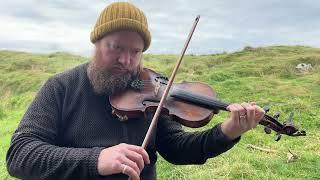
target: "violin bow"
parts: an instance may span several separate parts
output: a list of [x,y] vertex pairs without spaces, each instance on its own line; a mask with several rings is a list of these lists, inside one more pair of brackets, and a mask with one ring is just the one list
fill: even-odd
[[147,146],[158,121],[159,116],[164,103],[167,98],[169,92],[172,85],[178,69],[181,63],[187,48],[194,32],[200,18],[200,15],[198,15],[195,20],[192,27],[187,39],[185,43],[180,56],[174,68],[170,78],[162,96],[158,106],[154,115],[151,121],[149,128],[142,144],[142,146],[145,150]]

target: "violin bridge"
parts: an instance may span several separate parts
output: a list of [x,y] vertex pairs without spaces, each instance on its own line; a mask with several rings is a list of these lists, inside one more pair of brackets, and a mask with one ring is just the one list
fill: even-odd
[[160,88],[160,83],[156,83],[154,90],[155,97],[156,96],[157,96],[159,92]]

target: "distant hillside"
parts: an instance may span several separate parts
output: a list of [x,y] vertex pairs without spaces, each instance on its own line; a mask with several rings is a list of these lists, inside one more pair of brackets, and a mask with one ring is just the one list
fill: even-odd
[[[257,48],[247,47],[238,52],[207,55],[186,55],[177,75],[176,82],[187,81],[200,81],[208,84],[216,90],[219,98],[228,102],[256,101],[260,106],[270,106],[271,110],[281,112],[284,120],[291,111],[295,111],[294,121],[299,126],[307,130],[308,137],[283,137],[283,141],[275,144],[272,137],[265,135],[261,127],[245,135],[237,148],[220,157],[211,160],[203,166],[174,166],[165,162],[162,158],[158,163],[158,179],[193,179],[201,177],[205,179],[237,179],[238,177],[258,179],[292,179],[320,177],[320,146],[320,131],[320,49],[301,46],[273,46]],[[11,136],[27,107],[38,90],[48,77],[88,61],[90,59],[65,53],[41,54],[7,51],[0,51],[0,126],[1,134],[0,141],[5,142],[0,151],[0,179],[5,179],[9,177],[5,169],[5,154],[9,145]],[[146,54],[144,58],[144,65],[158,72],[169,76],[177,60],[178,55],[156,55]],[[278,150],[278,154],[268,154],[261,152],[250,153],[245,147],[246,144],[256,144],[273,148]],[[286,154],[283,161],[282,154],[287,153],[287,147],[296,152],[302,157],[296,164],[285,164]],[[222,113],[214,117],[208,126],[201,128],[205,129],[221,121],[227,117],[228,113]],[[307,71],[300,71],[295,68],[300,63],[310,64],[312,68]],[[181,171],[186,172],[182,176]]]
[[[242,51],[231,53],[227,53],[199,56],[187,55],[184,59],[178,74],[179,79],[185,78],[202,81],[210,80],[217,81],[226,80],[234,76],[245,77],[254,77],[277,76],[281,78],[293,78],[305,76],[313,76],[319,73],[320,53],[320,49],[301,46],[270,46],[272,47],[257,48],[245,47]],[[35,54],[22,52],[6,51],[0,51],[0,71],[1,75],[0,80],[1,94],[9,91],[12,93],[19,93],[31,90],[37,90],[41,82],[54,74],[58,73],[82,63],[87,62],[87,58],[66,53],[40,54]],[[146,54],[144,60],[144,64],[148,67],[169,75],[178,57],[175,55],[150,55]],[[295,70],[295,66],[300,63],[306,63],[311,64],[314,68],[310,73],[300,73]],[[18,79],[12,78],[20,76]]]

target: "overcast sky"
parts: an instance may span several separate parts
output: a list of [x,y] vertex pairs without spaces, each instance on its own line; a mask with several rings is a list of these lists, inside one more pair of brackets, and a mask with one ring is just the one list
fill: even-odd
[[[246,46],[293,45],[302,45],[320,47],[320,1],[316,0],[244,0],[240,1],[234,0],[170,0],[132,0],[131,2],[144,11],[147,16],[152,37],[152,43],[147,53],[180,53],[195,17],[201,15],[199,23],[187,52],[197,54],[208,54],[226,51],[230,52],[240,50]],[[105,6],[113,1],[91,0],[0,0],[0,49],[18,50],[44,53],[62,51],[88,56],[92,54],[93,46],[90,42],[89,35],[98,16]]]

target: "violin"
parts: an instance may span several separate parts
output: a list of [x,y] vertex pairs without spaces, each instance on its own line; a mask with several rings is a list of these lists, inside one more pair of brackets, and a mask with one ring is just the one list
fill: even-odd
[[[216,98],[217,94],[209,85],[199,82],[184,82],[173,84],[163,105],[161,113],[170,117],[170,119],[178,122],[187,127],[196,128],[204,126],[213,118],[214,114],[218,114],[220,110],[227,111],[228,103],[221,101]],[[158,105],[168,83],[168,78],[149,69],[144,68],[134,80],[130,83],[130,87],[125,91],[114,94],[110,98],[110,102],[113,109],[113,114],[123,121],[133,118],[138,118],[145,117],[148,112],[154,112]],[[276,141],[280,140],[282,134],[290,136],[305,136],[306,132],[297,128],[292,121],[293,111],[286,122],[280,124],[279,119],[280,114],[276,114],[272,116],[265,114],[259,124],[264,126],[264,131],[269,134],[270,134],[272,130],[276,132]],[[268,112],[268,107],[263,109]]]
[[[119,92],[111,96],[110,99],[113,114],[123,121],[132,118],[145,116],[147,112],[155,112],[141,147],[142,146],[145,150],[156,127],[160,114],[167,114],[173,120],[175,120],[188,127],[200,127],[207,124],[215,114],[222,110],[227,111],[227,107],[229,104],[216,99],[216,92],[209,86],[203,83],[191,82],[185,82],[178,84],[173,84],[177,71],[181,63],[192,36],[200,18],[199,14],[195,20],[178,60],[169,79],[149,69],[143,69],[138,75],[136,79],[132,81],[129,88],[125,91]],[[263,118],[259,123],[265,127],[265,132],[270,134],[272,129],[277,132],[276,141],[280,140],[282,133],[291,136],[305,136],[306,132],[302,130],[300,131],[292,122],[293,113],[291,113],[289,119],[283,124],[278,121],[279,114],[273,117],[265,114]]]

